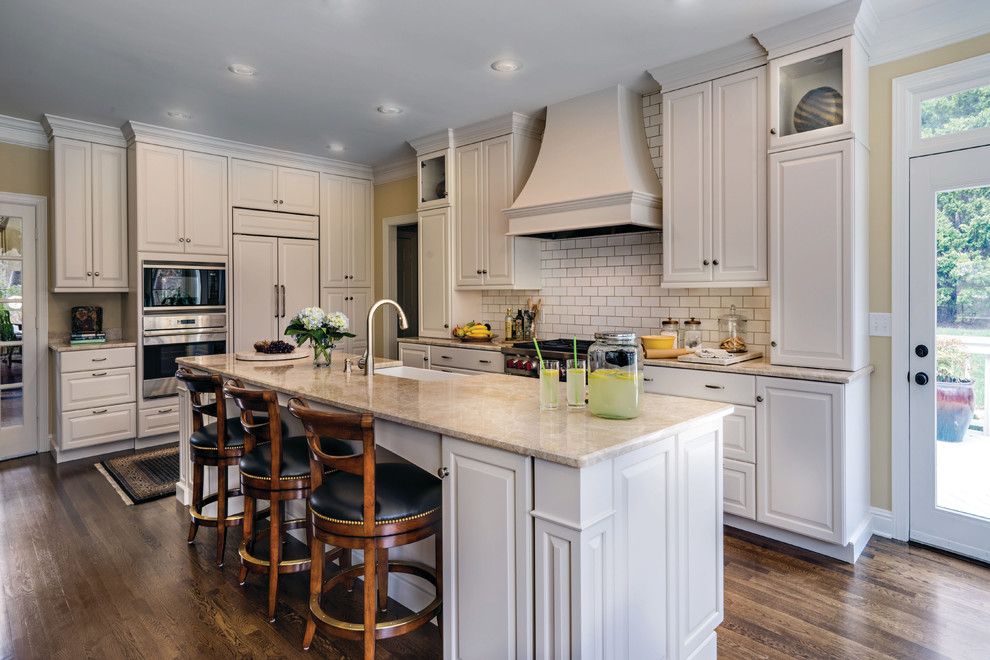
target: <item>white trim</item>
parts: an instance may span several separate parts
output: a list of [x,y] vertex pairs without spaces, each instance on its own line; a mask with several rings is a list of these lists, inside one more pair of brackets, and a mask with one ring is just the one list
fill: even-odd
[[0,142],[33,148],[47,150],[49,146],[45,132],[40,123],[10,116],[0,115]]
[[545,124],[544,120],[521,113],[513,112],[453,130],[453,147],[457,147],[511,134],[520,135],[542,140]]
[[411,156],[378,166],[373,167],[373,176],[374,184],[377,185],[392,182],[409,178],[416,177],[416,160],[415,156]]
[[739,529],[827,556],[848,563],[855,563],[870,540],[873,532],[871,520],[868,516],[864,522],[853,534],[850,542],[844,545],[840,545],[802,535],[733,514],[725,513],[723,522],[725,526]]
[[136,142],[141,142],[176,148],[193,150],[247,160],[318,171],[325,173],[372,180],[372,168],[366,165],[256,145],[132,121],[128,121],[121,129],[129,146]]
[[[415,212],[398,216],[391,216],[383,219],[382,269],[383,285],[382,297],[394,300],[396,293],[396,287],[393,281],[396,252],[396,228],[401,225],[418,224],[418,216]],[[399,355],[391,355],[393,347],[397,345],[397,316],[393,314],[386,314],[383,329],[383,342],[385,349],[384,357],[397,358]]]
[[124,148],[127,144],[120,128],[102,125],[75,119],[45,114],[40,125],[44,128],[48,141],[57,136]]
[[875,507],[871,507],[871,525],[873,534],[888,539],[893,537],[893,517],[891,511]]
[[447,128],[417,139],[409,140],[408,144],[416,151],[417,155],[423,155],[453,147],[454,141],[454,130]]
[[[909,357],[909,239],[910,156],[931,153],[932,145],[916,139],[916,107],[925,93],[945,86],[948,80],[965,88],[965,74],[977,79],[990,74],[990,55],[984,55],[897,78],[892,81],[891,228],[891,476],[892,537],[905,542],[910,537],[910,486]],[[981,130],[952,136],[952,142],[942,141],[943,147],[962,148],[986,142],[986,138],[980,139]]]
[[987,25],[990,18],[990,6],[983,0],[942,0],[909,13],[891,17],[882,21],[880,33],[871,51],[871,65],[886,63],[950,45],[985,34],[988,30]]
[[672,63],[649,69],[649,73],[660,86],[663,93],[730,75],[767,64],[767,52],[755,38],[750,36],[731,45]]
[[878,26],[878,20],[869,0],[846,0],[846,1],[819,11],[758,32],[753,35],[767,50],[769,59],[773,59],[794,53],[815,46],[853,35],[857,35],[868,54]]

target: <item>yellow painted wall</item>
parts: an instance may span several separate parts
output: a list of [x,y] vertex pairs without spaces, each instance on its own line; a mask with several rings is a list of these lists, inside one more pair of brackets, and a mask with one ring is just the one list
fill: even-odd
[[[376,185],[374,187],[374,252],[375,274],[374,290],[376,299],[383,297],[384,288],[383,277],[383,218],[417,213],[417,199],[416,195],[417,179],[414,175],[408,178]],[[383,325],[376,322],[375,335],[375,346],[383,348]],[[382,350],[376,350],[377,355],[382,355]],[[352,322],[363,322],[363,320],[352,320]]]
[[[910,57],[872,67],[870,73],[870,308],[873,312],[889,312],[891,308],[891,90],[893,79],[990,52],[990,33],[979,37]],[[888,510],[891,505],[891,346],[889,338],[873,337],[871,341],[871,358],[876,370],[871,381],[871,434],[872,442],[871,499],[874,506]]]

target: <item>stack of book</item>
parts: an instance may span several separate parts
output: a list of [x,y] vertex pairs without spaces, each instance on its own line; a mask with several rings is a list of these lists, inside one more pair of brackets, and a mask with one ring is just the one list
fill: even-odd
[[105,343],[107,341],[105,332],[85,332],[83,333],[72,333],[70,336],[70,345]]

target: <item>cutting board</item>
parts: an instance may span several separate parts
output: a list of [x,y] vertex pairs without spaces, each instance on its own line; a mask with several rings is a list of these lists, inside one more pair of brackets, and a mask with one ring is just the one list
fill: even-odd
[[286,354],[267,354],[251,351],[244,351],[235,353],[236,360],[248,361],[269,362],[290,361],[313,357],[310,351],[297,351]]
[[759,358],[763,356],[762,351],[749,351],[744,353],[732,354],[724,358],[701,358],[694,354],[678,356],[677,360],[683,362],[724,366],[735,364]]

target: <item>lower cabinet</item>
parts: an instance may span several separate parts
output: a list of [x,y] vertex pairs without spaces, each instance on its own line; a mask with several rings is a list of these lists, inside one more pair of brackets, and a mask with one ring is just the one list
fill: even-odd
[[[443,482],[443,522],[445,579],[444,583],[443,638],[445,658],[494,660],[532,657],[533,607],[532,510],[533,482],[532,460],[527,457],[446,437],[442,441],[442,465],[449,472]],[[450,548],[457,548],[456,558],[451,555]]]
[[404,366],[430,369],[429,354],[429,346],[420,344],[416,344],[403,342],[399,342],[399,358]]
[[144,438],[179,432],[179,408],[177,400],[173,397],[156,401],[150,401],[138,410],[138,438]]
[[134,403],[61,413],[59,440],[61,450],[69,450],[134,438],[136,434],[136,412]]

